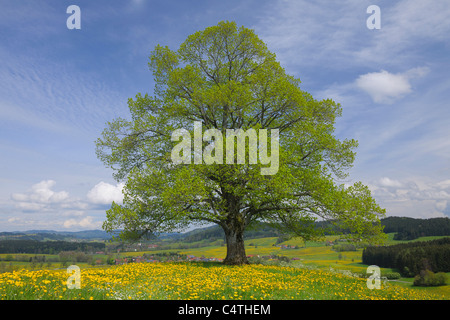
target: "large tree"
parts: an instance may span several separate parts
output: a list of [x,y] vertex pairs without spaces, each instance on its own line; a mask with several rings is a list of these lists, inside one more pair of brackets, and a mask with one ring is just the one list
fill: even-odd
[[[150,55],[149,67],[154,76],[155,86],[153,96],[138,94],[128,101],[131,119],[117,119],[109,123],[96,144],[97,156],[108,166],[112,168],[116,179],[125,182],[123,204],[112,203],[102,228],[108,231],[121,229],[123,238],[137,238],[149,233],[181,230],[194,222],[215,223],[222,227],[226,236],[227,254],[224,264],[247,264],[244,245],[244,230],[257,220],[269,223],[288,234],[310,239],[320,236],[322,229],[316,227],[315,220],[327,220],[348,231],[352,237],[374,242],[380,240],[382,233],[379,218],[385,214],[371,196],[370,190],[358,181],[351,186],[342,184],[354,160],[357,141],[350,139],[341,141],[334,136],[335,119],[341,115],[341,106],[330,99],[316,100],[308,93],[300,89],[300,80],[287,74],[267,47],[252,30],[242,27],[238,28],[234,22],[221,22],[217,25],[190,35],[177,51],[158,45]],[[249,143],[242,145],[226,133],[231,129],[240,129],[247,133],[254,129],[259,135],[271,133],[266,144],[260,142],[256,147],[260,154],[259,161],[251,161],[251,150],[256,144],[249,133]],[[236,157],[232,164],[225,159],[227,146],[240,148],[250,154],[242,162]],[[268,157],[262,162],[261,152],[271,150],[272,170],[268,170]],[[185,136],[172,135],[184,129]],[[186,152],[192,144],[194,152]]]

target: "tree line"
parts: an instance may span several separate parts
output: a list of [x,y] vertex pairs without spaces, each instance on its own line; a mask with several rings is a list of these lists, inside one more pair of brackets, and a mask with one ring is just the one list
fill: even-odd
[[413,240],[425,236],[450,236],[450,218],[444,218],[416,219],[407,217],[388,217],[381,220],[381,223],[384,227],[384,233],[396,233],[394,236],[394,240]]
[[[80,251],[62,251],[57,254],[47,255],[43,254],[39,255],[35,255],[17,254],[18,255],[8,254],[0,257],[0,273],[7,272],[11,272],[25,268],[29,270],[40,270],[44,268],[64,268],[71,264],[86,263],[93,266],[98,265],[115,264],[115,260],[112,254],[106,255],[87,254]],[[15,262],[21,262],[19,264]]]
[[429,270],[433,272],[450,272],[450,237],[429,241],[407,243],[388,246],[371,246],[364,249],[362,256],[362,263],[369,265],[376,265],[381,267],[398,269],[404,276],[410,277],[418,274],[423,270]]
[[105,251],[105,243],[99,242],[79,242],[57,241],[48,241],[26,240],[0,240],[0,253],[19,253],[42,254],[57,254],[62,251],[81,251],[86,252]]

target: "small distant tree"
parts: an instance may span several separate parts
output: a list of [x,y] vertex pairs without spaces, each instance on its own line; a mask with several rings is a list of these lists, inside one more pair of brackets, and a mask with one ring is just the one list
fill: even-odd
[[[284,234],[300,236],[305,239],[315,239],[324,232],[315,225],[315,220],[328,220],[346,230],[354,237],[376,243],[382,240],[382,229],[379,219],[385,212],[373,199],[369,189],[359,182],[346,187],[342,182],[354,160],[357,141],[352,139],[338,140],[334,133],[335,119],[341,115],[341,106],[330,99],[317,100],[300,88],[300,80],[286,73],[276,58],[254,31],[244,27],[238,28],[234,22],[221,22],[217,25],[190,35],[176,51],[158,45],[150,55],[149,65],[155,80],[154,96],[138,94],[127,102],[132,116],[130,120],[119,118],[109,123],[96,144],[97,157],[114,170],[114,178],[125,183],[123,204],[112,203],[102,227],[107,231],[122,229],[121,238],[136,239],[153,233],[185,228],[193,223],[216,223],[225,233],[227,249],[225,264],[248,264],[244,244],[244,230],[258,221],[270,223]],[[266,151],[272,150],[273,143],[279,143],[278,170],[272,174],[261,174],[268,164],[250,162],[227,164],[225,160],[226,152],[214,143],[221,137],[225,142],[227,130],[266,130],[279,133],[264,147]],[[171,157],[174,147],[180,144],[171,138],[176,129],[186,130],[193,136],[195,129],[204,137],[199,143],[214,162],[197,161],[199,154],[182,154],[187,163],[174,164]],[[216,136],[206,139],[203,135],[208,130],[215,130]],[[245,152],[250,159],[249,147],[244,140]],[[194,122],[201,123],[200,129],[193,128]],[[236,141],[232,141],[232,148],[236,147]]]

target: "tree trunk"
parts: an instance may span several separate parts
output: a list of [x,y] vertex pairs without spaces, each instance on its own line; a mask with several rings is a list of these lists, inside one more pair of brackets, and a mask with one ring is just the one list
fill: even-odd
[[245,251],[244,240],[244,229],[239,226],[234,225],[232,228],[226,227],[223,228],[225,232],[227,247],[227,255],[223,263],[229,265],[236,265],[249,264]]

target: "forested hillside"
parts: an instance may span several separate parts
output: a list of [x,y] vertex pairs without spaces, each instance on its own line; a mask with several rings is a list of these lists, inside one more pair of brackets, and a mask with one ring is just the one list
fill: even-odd
[[20,253],[43,254],[56,254],[62,251],[76,251],[76,250],[85,252],[90,251],[92,252],[105,250],[105,243],[95,242],[78,242],[56,241],[47,241],[25,240],[0,240],[0,253]]
[[384,225],[384,233],[396,233],[393,240],[411,240],[426,236],[450,236],[450,218],[444,218],[416,219],[407,217],[388,217],[381,220],[382,225]]
[[364,249],[362,256],[362,263],[370,265],[376,265],[380,267],[395,268],[399,270],[403,275],[408,276],[417,274],[422,270],[430,270],[434,272],[450,272],[450,237],[429,241],[420,241],[388,246],[371,246]]

